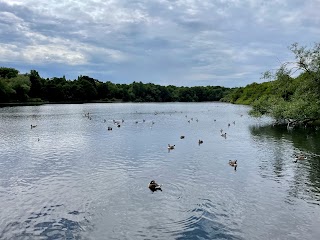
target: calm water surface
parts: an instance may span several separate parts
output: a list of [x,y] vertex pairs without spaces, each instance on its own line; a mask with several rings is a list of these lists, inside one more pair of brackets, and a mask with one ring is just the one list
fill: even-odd
[[[260,239],[320,239],[320,133],[303,130],[289,132],[285,129],[269,127],[270,119],[253,119],[248,116],[249,107],[219,103],[205,103],[137,104],[114,104],[49,105],[0,108],[0,239]],[[162,192],[152,192],[146,187],[152,178],[162,184]],[[301,152],[308,156],[306,160],[295,163],[292,154]],[[238,159],[237,172],[228,164],[229,159]],[[113,123],[113,119],[124,121],[119,128]],[[168,153],[167,144],[177,145]],[[227,138],[221,136],[220,129],[227,133]],[[198,139],[203,139],[204,144],[198,145]],[[91,120],[83,115],[90,112]],[[108,126],[114,127],[112,131],[107,130]],[[180,135],[185,135],[185,139],[180,139]],[[31,124],[38,126],[31,129]]]

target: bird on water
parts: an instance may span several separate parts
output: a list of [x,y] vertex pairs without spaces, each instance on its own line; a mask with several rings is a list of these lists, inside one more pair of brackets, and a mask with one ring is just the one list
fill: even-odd
[[162,191],[161,187],[162,186],[158,184],[154,181],[156,180],[152,180],[148,185],[148,188],[153,192],[157,191],[158,190]]

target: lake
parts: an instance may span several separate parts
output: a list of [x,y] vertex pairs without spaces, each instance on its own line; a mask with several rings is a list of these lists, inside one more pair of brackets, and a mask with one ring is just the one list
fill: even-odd
[[[113,104],[67,104],[9,107],[0,108],[0,239],[260,239],[320,239],[320,132],[302,129],[289,131],[285,128],[273,127],[271,119],[265,118],[254,119],[247,115],[250,107],[223,103],[117,103]],[[147,186],[152,179],[162,185],[162,191],[151,192]],[[308,158],[295,162],[294,153],[303,154]],[[236,171],[228,164],[229,160],[238,160]],[[175,145],[175,149],[168,151],[168,144]],[[112,121],[120,121],[120,128]],[[221,129],[226,133],[226,137],[221,136]],[[203,140],[203,144],[198,144],[199,139]]]

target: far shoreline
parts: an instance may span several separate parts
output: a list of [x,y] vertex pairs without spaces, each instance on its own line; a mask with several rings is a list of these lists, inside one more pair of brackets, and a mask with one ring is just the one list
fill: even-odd
[[[49,104],[78,104],[97,103],[178,103],[176,102],[137,102],[118,100],[96,100],[92,101],[67,101],[51,102],[47,101],[23,102],[16,102],[0,103],[0,108],[5,107],[25,106],[37,106]],[[203,101],[201,102],[183,102],[186,103],[197,103],[212,102],[216,102],[225,103],[227,102],[219,101]],[[244,104],[239,104],[242,105]]]
[[42,101],[38,101],[32,102],[34,101],[28,102],[14,102],[0,103],[0,107],[6,107],[25,106],[36,106],[48,104],[77,104],[96,103],[121,103],[124,101],[120,100],[97,100],[93,101],[62,101],[56,102]]

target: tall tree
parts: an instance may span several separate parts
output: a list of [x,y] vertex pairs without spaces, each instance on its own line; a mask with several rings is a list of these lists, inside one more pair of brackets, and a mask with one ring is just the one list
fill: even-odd
[[36,70],[31,70],[29,76],[29,77],[31,84],[29,96],[33,98],[40,97],[41,97],[42,93],[42,84],[41,80],[42,80],[39,74]]

